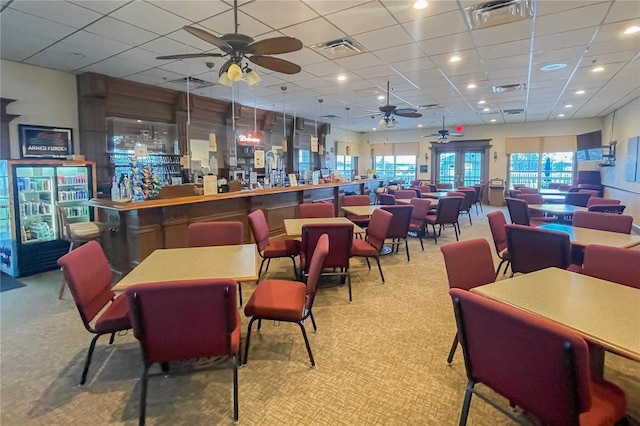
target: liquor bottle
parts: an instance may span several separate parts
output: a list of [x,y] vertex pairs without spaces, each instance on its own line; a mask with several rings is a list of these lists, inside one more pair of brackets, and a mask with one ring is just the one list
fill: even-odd
[[112,201],[118,201],[121,199],[120,192],[116,179],[116,176],[113,176],[112,181],[111,193],[111,197]]

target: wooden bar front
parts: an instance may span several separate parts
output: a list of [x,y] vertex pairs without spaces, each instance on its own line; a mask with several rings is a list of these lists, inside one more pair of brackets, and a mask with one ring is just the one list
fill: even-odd
[[103,238],[103,246],[113,268],[116,273],[125,274],[133,268],[157,248],[178,248],[187,246],[187,228],[190,223],[212,221],[241,221],[245,226],[245,241],[249,242],[253,240],[247,218],[248,214],[258,208],[264,211],[272,236],[285,234],[284,219],[296,217],[298,204],[319,201],[328,201],[334,203],[336,216],[341,214],[342,199],[345,193],[368,194],[381,186],[382,180],[364,180],[345,183],[336,183],[224,193],[206,196],[192,196],[162,199],[157,199],[131,203],[120,203],[104,199],[92,199],[89,204],[97,208],[99,221],[108,224],[109,230]]

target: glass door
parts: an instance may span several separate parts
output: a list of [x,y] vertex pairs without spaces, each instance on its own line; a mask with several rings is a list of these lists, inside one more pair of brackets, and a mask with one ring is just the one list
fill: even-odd
[[55,209],[53,203],[55,199],[53,191],[55,178],[53,167],[39,166],[16,166],[16,172],[18,203],[20,240],[22,244],[31,244],[46,241],[56,240],[56,222],[54,218]]
[[487,181],[488,177],[488,159],[489,147],[487,143],[479,144],[470,143],[462,143],[447,145],[437,145],[432,148],[435,152],[435,182],[442,184],[451,184],[453,188],[464,186],[471,186]]
[[56,168],[57,182],[57,201],[62,208],[66,210],[67,218],[70,223],[86,222],[90,221],[90,208],[86,203],[91,196],[90,186],[89,171],[87,166],[61,166]]

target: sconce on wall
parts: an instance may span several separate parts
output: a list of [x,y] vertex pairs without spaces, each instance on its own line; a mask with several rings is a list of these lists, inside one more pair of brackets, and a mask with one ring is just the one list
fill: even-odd
[[427,161],[429,160],[428,152],[425,152],[424,158],[426,162]]
[[350,145],[346,145],[345,148],[345,154],[346,156],[350,156]]
[[493,156],[494,161],[497,161],[498,156],[497,151],[494,151]]

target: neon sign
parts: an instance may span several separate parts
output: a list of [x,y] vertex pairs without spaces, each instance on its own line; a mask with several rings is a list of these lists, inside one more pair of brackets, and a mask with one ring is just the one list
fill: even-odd
[[239,135],[238,139],[238,143],[241,145],[249,145],[256,146],[260,144],[261,142],[261,135],[257,133],[248,132],[248,131]]

